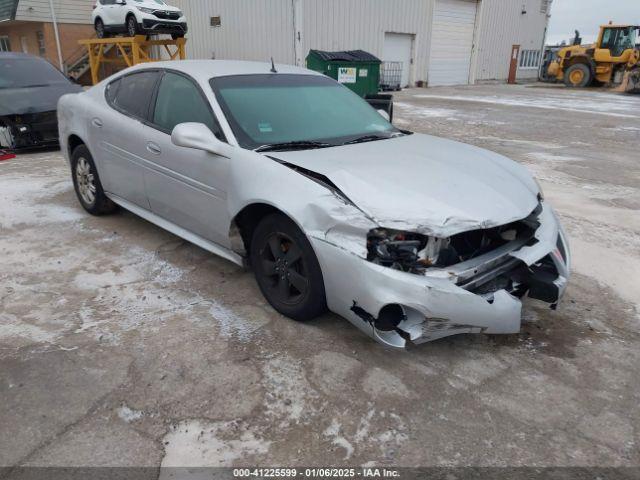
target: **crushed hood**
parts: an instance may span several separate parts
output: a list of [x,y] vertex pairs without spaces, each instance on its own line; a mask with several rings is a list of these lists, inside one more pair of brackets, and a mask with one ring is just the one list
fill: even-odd
[[69,93],[78,93],[82,91],[82,87],[69,82],[40,87],[0,89],[0,116],[9,115],[20,115],[52,111],[56,111],[58,99],[63,95]]
[[498,154],[469,145],[423,134],[414,134],[392,139],[339,147],[301,151],[279,152],[270,155],[286,162],[323,175],[342,191],[353,203],[380,226],[443,237],[466,231],[503,225],[527,217],[538,204],[538,188],[528,171],[520,165]]

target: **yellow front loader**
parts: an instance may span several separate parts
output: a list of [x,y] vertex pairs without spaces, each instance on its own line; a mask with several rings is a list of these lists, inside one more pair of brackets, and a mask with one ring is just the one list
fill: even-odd
[[621,92],[640,93],[640,47],[637,43],[640,37],[640,25],[616,25],[610,24],[601,27],[596,43],[591,45],[579,45],[579,39],[577,34],[575,44],[561,49],[558,53],[557,59],[548,66],[547,77],[562,81],[569,87],[580,88],[595,84],[611,88]]

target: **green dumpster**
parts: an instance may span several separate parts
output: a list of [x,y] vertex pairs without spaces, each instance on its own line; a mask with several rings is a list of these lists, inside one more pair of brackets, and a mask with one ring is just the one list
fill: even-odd
[[316,50],[310,50],[306,60],[307,64],[307,68],[323,73],[343,84],[362,97],[364,97],[369,94],[376,94],[378,91],[381,60],[369,53],[360,50],[336,52],[328,52]]
[[370,103],[374,108],[386,111],[391,120],[393,113],[392,96],[388,94],[379,94],[379,88],[381,60],[369,53],[361,50],[330,52],[315,50],[310,50],[306,60],[306,65],[309,69],[320,72],[332,78],[350,89]]

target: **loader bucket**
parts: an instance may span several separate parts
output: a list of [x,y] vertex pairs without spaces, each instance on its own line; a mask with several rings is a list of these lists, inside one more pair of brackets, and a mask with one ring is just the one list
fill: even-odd
[[613,92],[622,93],[640,93],[640,67],[626,72],[625,73],[622,82],[616,87],[612,89]]
[[625,78],[623,81],[623,85],[625,85],[625,93],[633,93],[640,94],[640,66],[630,71],[625,73]]

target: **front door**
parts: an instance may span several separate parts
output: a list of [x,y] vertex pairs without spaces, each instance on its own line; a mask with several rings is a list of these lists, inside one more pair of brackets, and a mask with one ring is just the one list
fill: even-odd
[[148,196],[153,213],[199,236],[229,248],[228,230],[230,223],[226,202],[226,189],[230,159],[199,150],[175,146],[171,141],[171,133],[175,125],[186,122],[196,122],[205,124],[224,142],[223,136],[208,101],[195,82],[183,74],[167,71],[161,79],[153,112],[145,139],[145,156],[146,160],[145,181]]
[[413,62],[412,57],[414,37],[412,34],[393,33],[386,32],[384,39],[383,61],[388,64],[393,63],[398,64],[400,68],[400,87],[404,88],[410,85],[410,81],[411,70]]

